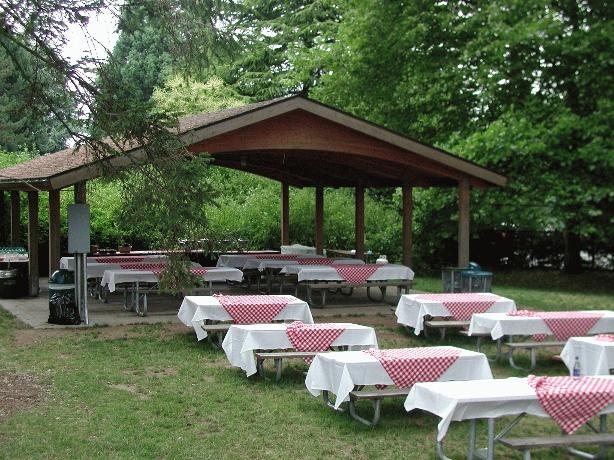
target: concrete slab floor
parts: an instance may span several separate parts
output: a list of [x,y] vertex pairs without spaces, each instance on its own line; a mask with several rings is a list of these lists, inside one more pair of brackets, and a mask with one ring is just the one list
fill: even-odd
[[[124,310],[122,303],[122,294],[114,293],[109,296],[108,303],[88,297],[88,310],[90,326],[110,326],[136,324],[171,323],[179,323],[177,312],[181,304],[181,298],[163,294],[149,294],[148,299],[148,316],[140,317],[133,312]],[[347,317],[367,315],[393,315],[391,308],[396,305],[395,296],[387,295],[387,303],[381,302],[375,303],[366,296],[366,288],[355,289],[351,296],[328,294],[327,305],[323,308],[311,307],[312,313],[316,321],[323,321],[328,317]],[[0,306],[12,314],[19,320],[35,329],[76,328],[88,327],[83,324],[75,326],[48,324],[49,311],[47,278],[41,278],[40,282],[41,290],[38,297],[30,297],[15,299],[0,299]],[[242,287],[218,283],[214,285],[214,292],[236,295],[255,293],[255,289],[249,291]],[[305,298],[303,291],[299,293],[299,297]]]

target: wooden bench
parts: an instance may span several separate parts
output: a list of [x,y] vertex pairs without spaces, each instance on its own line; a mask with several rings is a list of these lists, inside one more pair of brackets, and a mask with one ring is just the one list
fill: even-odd
[[207,333],[207,338],[210,343],[217,348],[221,348],[223,340],[225,334],[230,328],[231,324],[227,323],[217,323],[215,324],[202,324],[201,329]]
[[439,329],[442,340],[445,339],[446,329],[451,328],[459,329],[468,328],[470,323],[469,321],[445,320],[424,320],[424,331],[425,337],[428,337],[428,328]]
[[282,364],[282,359],[297,359],[312,358],[316,356],[319,352],[284,351],[280,352],[255,352],[257,371],[260,376],[264,378],[264,361],[267,359],[273,359],[275,364],[276,372],[276,383],[280,380],[281,376]]
[[[389,398],[406,397],[410,389],[409,388],[403,389],[394,388],[392,389],[387,389],[367,391],[354,391],[350,392],[349,411],[350,415],[356,420],[368,426],[375,427],[379,420],[381,411],[381,400]],[[374,410],[374,414],[371,420],[366,419],[357,414],[356,407],[356,403],[361,400],[367,400],[371,401]]]
[[[330,290],[339,290],[343,293],[342,289],[350,289],[346,295],[351,295],[354,288],[359,288],[363,287],[367,288],[367,295],[370,300],[376,302],[385,301],[387,287],[396,287],[398,291],[399,298],[403,290],[408,294],[411,287],[411,280],[383,280],[381,281],[369,281],[357,284],[344,281],[327,281],[305,282],[299,283],[307,286],[307,302],[312,306],[317,307],[314,302],[312,296],[312,290],[321,290],[321,303],[318,307],[324,307],[326,303],[326,293]],[[371,296],[370,289],[377,287],[381,292],[381,296],[377,299]],[[298,283],[295,291],[298,289]],[[395,300],[394,304],[398,303]]]
[[[508,342],[504,344],[509,348],[508,353],[508,359],[510,364],[513,368],[525,371],[530,371],[534,369],[536,365],[536,349],[541,348],[563,348],[566,342],[562,341],[548,341],[540,342],[528,341],[526,342]],[[517,365],[514,361],[513,352],[519,349],[530,350],[531,368],[524,368]]]
[[[502,444],[513,449],[523,450],[525,460],[530,460],[531,456],[531,450],[535,449],[559,447],[566,447],[572,454],[581,456],[584,458],[602,458],[603,454],[603,446],[614,444],[614,434],[604,433],[597,434],[560,436],[550,437],[503,438],[497,440]],[[571,448],[573,445],[598,445],[602,447],[598,456],[593,456],[585,452],[581,452]]]

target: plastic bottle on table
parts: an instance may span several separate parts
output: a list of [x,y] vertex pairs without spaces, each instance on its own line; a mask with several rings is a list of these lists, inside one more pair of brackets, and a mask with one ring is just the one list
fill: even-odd
[[576,356],[574,361],[574,365],[572,371],[572,375],[574,379],[579,379],[581,376],[581,370],[580,361],[578,356]]

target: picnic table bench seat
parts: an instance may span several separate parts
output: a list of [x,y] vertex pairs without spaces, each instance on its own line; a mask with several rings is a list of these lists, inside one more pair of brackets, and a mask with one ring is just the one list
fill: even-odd
[[[409,388],[402,389],[394,388],[387,389],[364,391],[354,391],[350,392],[349,408],[349,412],[352,418],[368,426],[375,427],[379,420],[381,412],[381,402],[383,399],[405,397],[409,394]],[[372,419],[370,420],[358,415],[356,408],[356,403],[362,400],[367,400],[371,401],[374,411]]]
[[259,375],[264,378],[264,361],[267,359],[273,359],[275,364],[276,374],[276,382],[279,382],[281,378],[282,364],[282,359],[297,359],[312,358],[320,352],[296,351],[277,351],[275,352],[255,352],[257,370]]
[[425,337],[428,337],[428,328],[439,329],[440,335],[442,340],[445,339],[446,331],[448,328],[461,329],[465,329],[469,327],[470,321],[463,321],[447,319],[443,318],[444,319],[425,319],[424,324],[424,331]]
[[[410,291],[412,280],[386,280],[368,281],[361,283],[355,283],[344,281],[326,280],[324,281],[303,281],[296,284],[295,291],[296,293],[299,285],[304,285],[307,289],[307,302],[315,307],[324,307],[326,303],[326,294],[330,291],[338,291],[345,295],[351,295],[354,288],[367,288],[367,295],[370,300],[375,302],[384,301],[386,297],[386,292],[388,287],[396,287],[398,292],[399,297],[403,291],[407,293]],[[319,291],[321,295],[321,302],[318,306],[313,299],[312,291]],[[377,297],[373,296],[371,292],[371,288],[379,288],[381,294]],[[349,292],[343,292],[343,289],[349,289]],[[396,304],[396,301],[392,303]]]
[[[565,346],[566,342],[564,341],[543,341],[539,342],[535,341],[526,341],[524,342],[506,342],[505,344],[508,348],[508,357],[509,363],[513,368],[525,371],[532,371],[536,366],[536,349],[545,348],[561,348]],[[525,368],[516,364],[514,360],[514,351],[519,350],[530,350],[530,360],[531,364],[529,368]]]
[[558,447],[566,447],[573,454],[582,456],[584,458],[601,458],[601,455],[593,456],[584,452],[580,452],[572,448],[572,446],[581,445],[592,445],[605,446],[614,444],[614,434],[608,433],[594,433],[596,434],[578,435],[564,435],[552,437],[534,437],[512,438],[502,438],[497,441],[510,448],[523,451],[523,456],[524,460],[531,460],[531,450]]

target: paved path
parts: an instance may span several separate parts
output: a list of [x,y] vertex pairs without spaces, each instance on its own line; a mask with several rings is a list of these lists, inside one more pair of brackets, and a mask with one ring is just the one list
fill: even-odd
[[[179,323],[177,312],[181,303],[181,298],[168,295],[150,295],[148,299],[148,317],[139,317],[134,312],[125,311],[122,306],[122,298],[120,294],[114,294],[109,297],[109,304],[88,297],[88,309],[90,325],[109,326],[130,324]],[[356,289],[352,296],[330,296],[329,304],[324,308],[312,308],[312,313],[315,319],[338,316],[359,315],[372,315],[376,314],[393,315],[391,308],[395,298],[388,296],[388,303],[374,303],[367,298],[365,289]],[[74,328],[87,326],[70,326],[56,325],[47,323],[49,312],[47,278],[41,278],[41,291],[38,297],[15,299],[0,299],[0,306],[11,313],[21,321],[33,328]],[[243,288],[221,284],[214,284],[214,291],[232,294],[245,294],[250,292]]]

